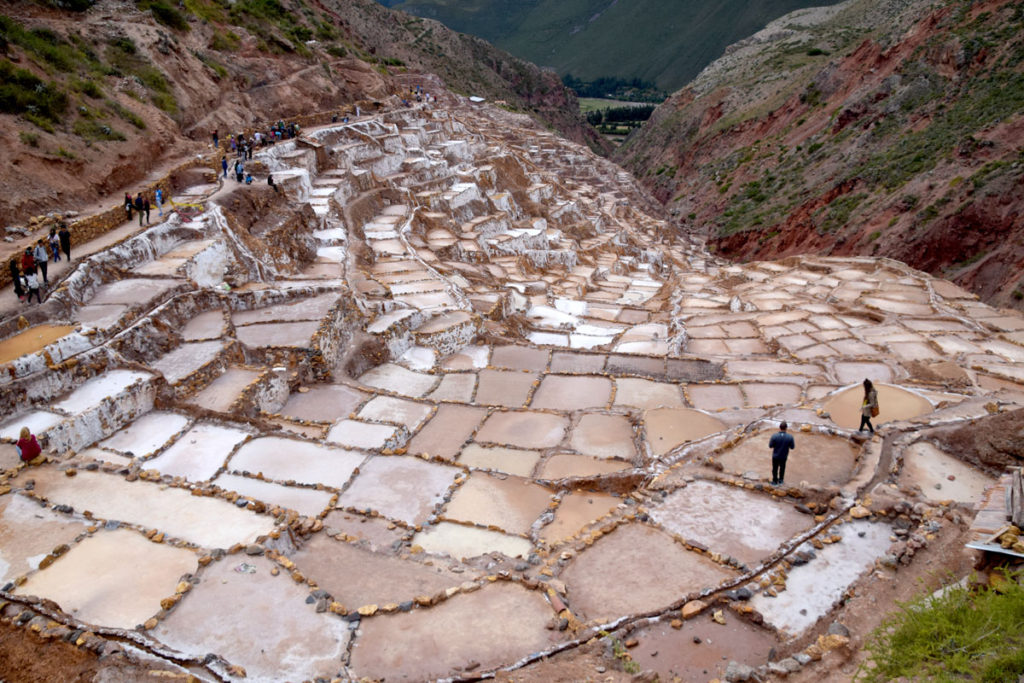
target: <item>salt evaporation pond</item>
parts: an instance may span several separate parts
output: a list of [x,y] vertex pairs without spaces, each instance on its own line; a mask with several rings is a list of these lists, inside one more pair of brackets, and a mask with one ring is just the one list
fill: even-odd
[[154,411],[143,416],[99,444],[103,447],[140,457],[153,453],[163,446],[175,435],[185,429],[189,422],[187,417],[174,413],[159,411]]
[[41,435],[54,426],[64,421],[66,417],[47,411],[32,411],[15,417],[5,422],[0,428],[0,438],[16,441],[20,438],[20,429],[27,426],[32,434]]
[[815,551],[818,556],[808,563],[791,569],[786,580],[786,589],[773,598],[758,593],[751,601],[752,606],[764,615],[765,621],[792,636],[796,636],[812,626],[838,602],[847,588],[883,554],[892,542],[889,537],[893,530],[888,525],[863,521],[852,521],[837,528],[843,540]]
[[116,396],[137,382],[152,378],[151,374],[143,372],[128,370],[112,370],[91,379],[76,389],[64,399],[53,404],[54,408],[74,414],[83,412],[98,405],[106,398]]
[[16,334],[0,342],[0,363],[5,363],[17,359],[24,355],[40,351],[51,343],[73,332],[76,328],[72,325],[50,325],[44,324],[32,327]]

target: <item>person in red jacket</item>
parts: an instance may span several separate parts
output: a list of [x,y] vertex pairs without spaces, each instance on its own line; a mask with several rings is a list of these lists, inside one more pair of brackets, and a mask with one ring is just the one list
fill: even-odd
[[22,461],[31,465],[37,465],[42,463],[45,459],[42,454],[42,450],[35,437],[26,426],[21,429],[20,433],[20,437],[17,443],[17,447]]
[[36,273],[36,264],[31,247],[27,247],[21,257],[21,261],[20,262],[22,273],[26,275],[31,272],[32,273]]

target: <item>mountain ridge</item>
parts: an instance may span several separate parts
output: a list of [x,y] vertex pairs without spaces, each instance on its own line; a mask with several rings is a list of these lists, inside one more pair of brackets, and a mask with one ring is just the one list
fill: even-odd
[[729,45],[763,27],[769,21],[801,7],[830,4],[827,0],[812,2],[797,0],[770,0],[756,3],[740,0],[710,3],[699,0],[668,2],[664,0],[638,0],[629,4],[612,0],[531,0],[519,3],[497,0],[382,0],[388,5],[416,15],[432,17],[459,31],[480,35],[503,49],[564,75],[570,74],[588,81],[601,77],[641,78],[669,91],[681,88]]

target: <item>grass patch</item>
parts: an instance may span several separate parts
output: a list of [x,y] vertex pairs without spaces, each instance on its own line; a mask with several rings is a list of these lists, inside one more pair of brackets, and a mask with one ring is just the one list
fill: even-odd
[[38,147],[39,135],[35,133],[23,132],[19,132],[19,140],[24,144],[33,147]]
[[127,139],[123,134],[107,125],[97,121],[83,119],[79,119],[73,126],[73,132],[83,139],[89,142],[112,141],[123,141]]
[[206,22],[211,23],[225,23],[227,19],[227,14],[223,6],[227,3],[222,3],[217,0],[184,0],[184,7],[188,12]]
[[50,132],[53,130],[52,124],[60,121],[68,105],[67,95],[54,83],[45,83],[27,70],[15,68],[10,62],[4,61],[0,63],[0,112],[23,115],[29,120]]
[[844,227],[849,218],[852,213],[867,196],[864,192],[852,195],[846,195],[838,197],[829,204],[826,216],[821,226],[822,231],[830,232],[839,228]]
[[177,110],[177,104],[174,98],[170,85],[162,71],[153,65],[145,58],[139,54],[133,41],[128,38],[118,38],[111,41],[108,45],[105,55],[110,65],[120,75],[132,75],[150,92],[152,102],[160,109],[170,114],[175,114]]
[[140,116],[113,100],[107,100],[106,104],[111,111],[124,120],[130,123],[137,129],[142,130],[146,129],[146,123]]
[[986,588],[976,592],[955,585],[939,597],[922,596],[900,606],[897,612],[886,620],[872,636],[865,648],[869,655],[869,663],[859,671],[855,679],[863,683],[880,683],[897,679],[951,681],[968,680],[992,683],[1016,680],[1024,671],[1024,587],[1019,584],[1023,574],[1017,573],[998,583],[1000,591]]
[[226,78],[228,75],[228,70],[222,64],[212,57],[200,51],[192,50],[193,54],[205,65],[213,71],[216,75],[218,80]]
[[58,72],[75,73],[79,63],[83,56],[77,49],[52,30],[44,28],[27,29],[17,21],[0,14],[0,38],[3,42],[20,46],[43,68],[51,73]]
[[71,87],[75,90],[93,99],[100,99],[103,95],[103,91],[95,81],[82,79],[75,79],[71,81]]
[[223,32],[219,31],[215,31],[209,43],[209,48],[213,50],[231,52],[236,51],[240,46],[241,40],[239,36],[231,30]]

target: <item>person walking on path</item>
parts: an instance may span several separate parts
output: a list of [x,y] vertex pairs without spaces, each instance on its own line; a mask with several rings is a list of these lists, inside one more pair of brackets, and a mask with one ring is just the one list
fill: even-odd
[[148,197],[143,197],[143,210],[145,213],[146,220],[146,224],[149,225],[150,223],[150,217],[151,205]]
[[21,256],[20,263],[21,270],[23,274],[34,273],[36,272],[36,266],[31,247],[27,247]]
[[53,262],[55,263],[60,261],[60,247],[59,238],[56,232],[56,228],[51,228],[48,237],[48,245],[52,254]]
[[132,221],[132,214],[133,204],[131,196],[129,192],[125,192],[124,205],[126,212],[128,221]]
[[784,479],[787,459],[790,451],[795,449],[795,441],[792,435],[787,432],[788,426],[787,422],[782,421],[779,426],[779,431],[772,435],[768,445],[772,452],[772,485],[780,485],[784,484]]
[[143,216],[144,204],[142,194],[141,192],[138,192],[134,201],[134,207],[139,216],[139,226],[141,227],[143,224]]
[[35,271],[27,272],[24,277],[24,285],[27,290],[27,294],[26,303],[31,303],[32,297],[35,296],[37,300],[37,303],[41,304],[41,297],[40,284]]
[[9,262],[9,269],[15,293],[20,301],[24,301],[25,292],[22,285],[22,280],[17,258],[12,256]]
[[32,465],[39,465],[46,459],[42,454],[42,450],[35,436],[26,425],[20,431],[20,437],[16,445],[21,460],[26,463]]
[[878,397],[877,392],[872,383],[869,379],[865,379],[863,384],[864,388],[864,396],[861,408],[861,420],[858,432],[863,431],[866,426],[870,431],[872,435],[876,432],[870,420],[873,417],[877,417],[879,413]]
[[221,166],[223,174],[223,178],[227,179],[228,169],[228,163],[226,157],[226,155],[222,155]]
[[154,192],[154,196],[156,205],[158,210],[158,218],[163,216],[162,208],[163,198],[163,194],[161,188],[157,187]]
[[71,245],[71,236],[67,225],[62,223],[61,228],[58,234],[61,248],[65,255],[66,259],[69,263],[71,259],[70,255]]
[[39,239],[33,251],[33,258],[42,276],[44,284],[49,284],[47,274],[49,256],[46,249],[45,240],[43,239]]
[[218,130],[214,129],[212,133],[212,138],[213,146],[215,149],[219,147],[219,137]]

